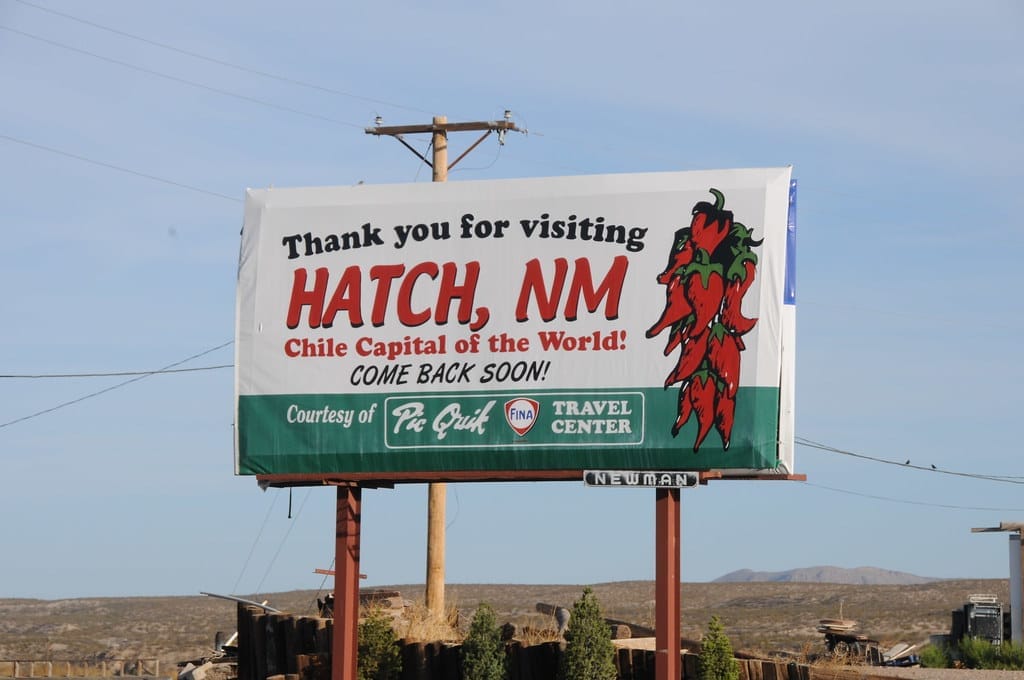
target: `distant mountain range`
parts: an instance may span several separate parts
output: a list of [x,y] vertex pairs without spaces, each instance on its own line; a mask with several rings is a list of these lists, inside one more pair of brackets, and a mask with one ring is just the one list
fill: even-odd
[[734,582],[775,582],[820,583],[875,585],[911,585],[935,582],[943,579],[919,576],[912,574],[872,567],[843,568],[831,566],[816,566],[776,572],[755,571],[747,569],[743,569],[726,574],[712,581],[717,583]]

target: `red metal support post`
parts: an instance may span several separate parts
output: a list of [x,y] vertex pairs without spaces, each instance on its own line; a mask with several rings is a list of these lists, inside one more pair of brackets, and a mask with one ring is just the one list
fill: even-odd
[[679,680],[682,676],[680,641],[680,577],[681,573],[680,542],[680,490],[676,488],[658,488],[656,492],[656,602],[655,621],[656,641],[655,680]]
[[337,490],[334,619],[331,655],[332,680],[357,680],[357,641],[359,601],[360,537],[361,523],[361,489],[356,486],[338,486]]

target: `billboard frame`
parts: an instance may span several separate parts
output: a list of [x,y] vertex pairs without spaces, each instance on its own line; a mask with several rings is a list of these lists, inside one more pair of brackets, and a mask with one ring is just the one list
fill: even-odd
[[[515,480],[574,480],[576,471],[588,468],[633,467],[633,460],[617,460],[615,451],[620,449],[621,445],[628,445],[629,450],[636,446],[636,450],[647,458],[642,462],[636,460],[637,468],[665,469],[677,463],[665,457],[676,450],[673,442],[678,429],[685,424],[687,428],[685,437],[680,437],[680,443],[692,443],[695,454],[708,429],[701,419],[701,433],[694,443],[689,428],[693,427],[696,432],[696,423],[694,422],[694,418],[690,418],[688,422],[683,417],[683,389],[693,381],[681,373],[678,376],[674,372],[665,380],[666,385],[680,383],[679,419],[672,429],[672,439],[669,439],[664,429],[657,430],[659,439],[651,438],[651,444],[648,444],[647,437],[651,435],[644,432],[644,428],[650,426],[650,413],[657,412],[660,423],[671,422],[673,419],[676,419],[676,397],[673,391],[661,390],[660,384],[664,378],[661,374],[656,376],[647,375],[639,381],[633,382],[634,374],[625,379],[621,369],[617,371],[614,382],[599,386],[598,383],[581,383],[572,382],[566,385],[556,385],[554,388],[541,386],[541,381],[545,380],[546,378],[546,371],[543,377],[538,378],[537,376],[530,377],[528,374],[525,388],[518,388],[517,383],[505,383],[492,394],[479,390],[479,385],[465,390],[449,389],[447,385],[435,387],[433,377],[428,383],[430,387],[424,387],[417,392],[408,392],[402,389],[392,395],[401,402],[415,398],[417,401],[408,404],[409,407],[416,406],[429,412],[434,403],[442,403],[438,398],[450,395],[453,401],[489,399],[484,410],[485,414],[489,413],[493,418],[493,413],[489,410],[493,404],[491,402],[500,401],[501,398],[518,398],[521,395],[541,399],[536,395],[543,393],[547,398],[557,399],[565,396],[561,393],[571,386],[573,392],[581,393],[588,390],[594,394],[587,398],[608,399],[623,398],[623,413],[639,412],[638,421],[627,423],[626,419],[616,422],[627,423],[626,429],[614,429],[607,430],[610,432],[640,432],[640,441],[620,441],[623,435],[620,434],[611,434],[607,443],[594,445],[599,448],[585,446],[584,436],[574,443],[569,432],[590,432],[590,430],[556,430],[554,426],[551,427],[556,434],[552,437],[551,433],[547,433],[547,438],[544,435],[529,435],[534,440],[523,444],[524,441],[506,433],[504,438],[490,439],[491,443],[460,442],[454,433],[448,440],[456,439],[450,443],[447,440],[444,446],[438,445],[445,432],[438,434],[434,446],[429,443],[424,437],[409,433],[411,425],[403,425],[404,421],[398,420],[395,423],[385,422],[384,408],[378,412],[378,419],[376,421],[373,420],[373,410],[377,405],[375,400],[372,404],[370,404],[370,408],[366,409],[367,421],[362,420],[363,410],[356,410],[367,405],[364,403],[374,399],[373,393],[358,385],[352,377],[352,384],[357,385],[357,390],[347,388],[341,393],[334,393],[331,388],[325,387],[323,383],[292,383],[301,384],[303,387],[296,389],[289,384],[285,389],[266,389],[266,383],[259,383],[253,378],[253,368],[246,368],[245,381],[246,385],[243,387],[240,373],[236,373],[236,474],[246,475],[246,474],[255,474],[257,477],[265,477],[265,476],[294,475],[307,475],[307,479],[326,477],[361,481],[410,479],[419,481],[442,481],[448,478],[467,481],[489,481],[489,480],[515,479]],[[730,398],[736,403],[741,403],[741,410],[745,409],[745,414],[736,414],[736,423],[741,421],[740,415],[743,415],[747,420],[742,420],[744,423],[754,423],[754,427],[758,429],[752,432],[747,430],[743,437],[733,437],[731,443],[727,431],[721,429],[717,423],[715,426],[721,433],[724,447],[717,444],[712,445],[709,439],[705,448],[710,448],[709,455],[713,456],[705,461],[706,470],[716,470],[717,469],[727,469],[729,475],[737,478],[749,478],[768,474],[772,479],[793,472],[792,443],[786,435],[791,436],[791,421],[789,423],[779,404],[772,405],[771,401],[779,396],[774,397],[767,391],[759,391],[767,388],[779,390],[778,385],[788,389],[791,399],[792,386],[784,384],[790,376],[784,365],[781,378],[781,382],[777,372],[773,382],[770,367],[772,359],[770,353],[784,350],[787,342],[793,341],[789,336],[784,341],[771,341],[771,349],[769,350],[769,361],[766,364],[766,370],[761,371],[755,363],[755,370],[748,375],[755,374],[753,381],[739,384],[740,389],[751,389],[751,398],[744,398],[742,402],[735,396],[739,373],[738,362],[735,368],[730,368],[733,373],[712,373],[713,376],[717,376],[718,386],[717,391],[729,390]],[[560,196],[566,190],[569,196],[576,196],[575,191],[578,191],[587,200],[597,200],[595,197],[606,197],[607,196],[613,197],[610,200],[617,200],[616,196],[625,196],[634,202],[628,204],[635,207],[637,204],[649,209],[657,219],[664,220],[665,204],[659,203],[656,209],[644,191],[650,184],[655,184],[651,195],[656,195],[661,197],[676,196],[673,182],[678,182],[680,177],[690,175],[691,173],[647,173],[634,175],[575,177],[574,178],[534,178],[534,180],[509,180],[513,184],[506,185],[504,180],[500,189],[488,189],[488,191],[497,192],[495,195],[501,196],[506,186],[510,186],[511,201],[527,201],[526,205],[533,206],[532,201],[539,195],[545,195],[543,192],[540,194],[532,193],[538,190],[516,182],[533,182],[536,179],[545,180],[544,191],[551,191],[551,195]],[[690,178],[685,179],[684,185],[687,191],[694,192],[693,186],[705,186],[704,182],[720,186],[719,180],[728,183],[735,182],[733,186],[741,186],[743,191],[748,191],[748,205],[756,206],[748,209],[755,211],[755,215],[760,215],[763,209],[763,221],[760,223],[763,230],[768,230],[769,215],[772,215],[772,229],[777,229],[779,225],[779,213],[777,211],[785,207],[780,205],[779,182],[783,172],[788,178],[789,168],[761,168],[735,171],[709,171],[713,177],[697,178],[706,174],[705,173],[692,173],[694,175],[693,186],[689,186]],[[283,374],[284,369],[273,362],[280,358],[267,353],[268,348],[278,348],[277,339],[271,334],[266,334],[263,323],[268,320],[266,302],[261,302],[264,306],[260,308],[261,318],[253,318],[253,312],[248,304],[245,307],[247,316],[243,317],[239,311],[238,333],[244,336],[246,346],[251,347],[256,342],[255,338],[262,337],[258,350],[249,349],[245,355],[237,355],[236,365],[257,366],[260,379],[267,375]],[[356,433],[357,427],[346,421],[343,429],[332,426],[316,426],[317,425],[290,426],[284,425],[283,415],[277,415],[288,405],[288,423],[292,423],[292,409],[297,413],[295,423],[320,423],[320,420],[303,420],[302,418],[312,418],[321,415],[317,409],[321,407],[318,401],[314,408],[302,400],[320,401],[343,396],[349,402],[340,405],[331,403],[330,408],[345,408],[345,413],[347,414],[349,421],[352,420],[352,415],[358,412],[361,415],[359,422],[374,423],[375,430],[371,437],[384,437],[380,443],[363,444],[368,441],[359,431],[360,438],[352,439],[347,433]],[[595,350],[625,350],[625,329],[629,329],[632,337],[634,328],[643,328],[657,315],[652,312],[651,306],[651,297],[668,297],[668,292],[662,293],[660,287],[655,287],[654,282],[646,282],[644,296],[639,299],[644,301],[645,307],[642,315],[627,316],[620,319],[620,311],[616,302],[612,311],[611,298],[606,299],[604,314],[608,321],[618,320],[617,322],[611,324],[612,328],[607,334],[615,337],[616,333],[621,333],[621,346],[618,344],[619,338],[609,337],[608,340],[614,340],[609,347],[598,348],[596,339],[595,344],[590,354],[596,357],[605,355]],[[311,194],[291,195],[282,198],[276,191],[292,191],[292,190],[275,190],[276,197],[268,209],[272,211],[285,211],[285,220],[292,219],[291,214],[287,212],[298,209],[295,206],[311,200],[321,212],[334,206],[341,206],[343,209],[354,201],[360,206],[373,206],[392,193],[364,197],[362,194],[355,196],[347,192],[336,203],[333,202],[335,194],[317,195],[319,198],[312,198]],[[533,341],[529,355],[504,356],[504,355],[495,355],[495,359],[505,359],[506,358],[529,359],[517,362],[522,364],[552,366],[552,361],[546,357],[558,357],[555,361],[562,362],[565,366],[579,357],[589,356],[588,354],[580,354],[567,351],[571,349],[583,349],[584,347],[572,348],[567,346],[566,351],[562,351],[557,345],[552,349],[544,342],[544,338],[540,342]],[[291,306],[299,304],[294,301],[295,291],[298,284],[298,273],[307,271],[307,267],[315,266],[315,264],[306,263],[305,261],[296,264],[300,268],[295,270],[296,282],[288,283],[288,281],[292,278],[288,273],[288,268],[277,274],[280,280],[272,276],[272,295],[287,296],[286,286],[292,290],[292,302],[289,305],[288,329],[294,324],[300,323],[298,319],[292,320]],[[779,252],[781,241],[777,239],[773,240],[772,269],[768,270],[768,275],[758,274],[759,282],[767,277],[771,284],[766,298],[764,293],[758,292],[758,298],[763,304],[773,304],[772,300],[776,300],[782,277],[774,268],[779,266],[780,259],[785,258],[785,251]],[[514,328],[510,327],[509,330],[519,332],[521,342],[526,342],[527,336],[537,335],[549,337],[554,331],[549,331],[551,327],[544,325],[552,320],[541,315],[541,319],[529,321],[520,332],[518,325],[527,320],[525,311],[521,318],[517,307]],[[415,194],[414,198],[405,193],[399,193],[402,198],[397,203],[404,211],[406,202],[418,207],[422,201],[437,200],[442,207],[448,205],[458,206],[463,209],[461,202],[455,203],[453,200],[467,200],[458,196],[465,196],[465,195],[474,195],[472,200],[478,200],[472,192],[450,195],[447,192],[441,195],[443,198],[436,198],[436,194],[425,195]],[[614,264],[609,264],[607,277],[612,277],[612,273],[615,272],[616,287],[614,288],[616,296],[622,293],[622,281],[626,278],[625,265],[621,266],[619,261],[627,259],[625,255],[616,254],[614,248],[611,251],[601,251],[600,258],[605,258],[603,260],[599,260],[602,264],[614,261]],[[241,268],[244,261],[248,272],[244,280],[247,282],[244,291],[253,291],[255,286],[254,268],[259,268],[255,263],[259,251],[253,251],[251,248],[258,248],[254,246],[243,248],[242,257],[240,257],[240,292],[242,283]],[[608,323],[599,320],[600,314],[595,313],[600,300],[596,296],[593,303],[594,309],[589,310],[592,315],[585,323],[582,318],[578,321],[585,324],[575,330],[573,332],[583,332],[582,337],[589,339],[590,326],[600,329],[593,333],[596,336],[608,330]],[[482,446],[495,448],[500,455],[487,459],[480,458],[479,460],[499,460],[498,465],[489,462],[477,462],[478,459],[471,459],[469,452]],[[273,217],[260,217],[265,214],[262,212],[254,216],[248,203],[246,208],[246,234],[250,233],[249,226],[251,218],[256,227],[257,236],[252,237],[252,239],[257,239],[261,221],[265,219],[273,226]],[[432,454],[425,453],[425,448],[438,449],[451,453],[451,460],[440,462],[437,466],[431,461],[443,459],[432,457]],[[456,342],[451,358],[473,360],[475,358],[483,358],[487,352],[485,349],[482,354],[472,354],[472,355],[459,355],[461,351]],[[268,272],[279,272],[280,263],[269,254],[266,255],[274,265],[267,264],[258,270],[265,275]],[[683,208],[688,211],[692,200],[680,199],[678,202],[672,202],[672,215],[678,214],[676,211]],[[393,424],[396,433],[400,424],[404,428],[401,430],[401,439],[389,443],[387,433],[389,431],[389,426]],[[736,327],[728,326],[731,330],[726,332],[735,333],[735,344],[740,345],[739,352],[744,348],[739,340],[739,334],[745,334],[753,325],[737,331]],[[435,351],[444,356],[451,348],[446,348],[444,340],[451,341],[453,338],[448,337],[443,333],[439,335],[440,349]],[[527,267],[528,277],[536,275],[540,281],[551,272],[544,273],[539,267]],[[670,348],[679,347],[679,337],[672,336],[665,348],[665,356],[668,357],[670,352],[677,351]],[[532,287],[527,289],[527,279],[524,278],[520,297],[528,300],[530,295],[537,292]],[[590,272],[589,265],[586,268],[586,278],[594,287],[602,275],[599,272],[596,277]],[[381,319],[374,319],[374,327],[391,328],[392,321],[386,321],[381,317]],[[261,300],[275,299],[271,316],[281,313],[276,311],[282,302],[264,294]],[[703,267],[711,271],[714,267],[720,267],[719,264],[707,264],[700,261],[699,256],[693,266]],[[774,331],[779,326],[773,317],[768,324],[767,320],[759,328],[769,328]],[[704,277],[716,275],[705,272],[699,278],[695,271],[689,280],[700,280],[705,282],[702,285],[708,285]],[[755,239],[748,230],[745,238],[757,248],[763,239]],[[574,314],[571,317],[568,305],[564,314],[564,322],[578,322]],[[564,187],[560,184],[557,189],[550,189],[551,181],[571,181],[572,183]],[[767,182],[763,199],[756,198],[760,182]],[[614,183],[609,188],[615,188],[607,194],[600,193],[605,181]],[[393,455],[393,449],[406,449],[410,451],[410,456]],[[708,378],[702,376],[705,376],[709,371],[702,367],[694,379],[707,380]],[[479,432],[475,432],[474,428],[454,428],[468,430],[467,435],[483,435],[483,427],[479,428]],[[679,245],[679,233],[689,232],[689,228],[680,228],[677,232],[674,241],[676,249]],[[630,361],[634,360],[635,347],[639,347],[639,344],[630,343],[630,354],[627,358]],[[651,224],[642,218],[631,221],[622,218],[623,224],[633,224],[633,221],[641,224]],[[649,257],[644,264],[649,268],[643,272],[657,266],[662,267],[662,262],[652,263]],[[518,459],[518,470],[513,467],[516,465],[507,461],[502,463],[501,460],[511,456]],[[260,445],[259,447],[252,445],[251,442],[277,442],[273,447]],[[705,209],[712,210],[708,201],[701,201],[694,208],[695,213],[700,206],[705,206]],[[327,415],[332,417],[331,423],[336,422],[333,420],[334,412],[327,414],[328,405],[322,407],[325,411],[323,423],[327,423]],[[422,357],[412,356],[413,363],[402,364],[402,367],[415,366],[417,361],[422,361]],[[560,456],[564,445],[565,459],[557,460],[552,455],[557,449]],[[684,254],[674,250],[669,262],[674,262]],[[283,319],[269,318],[271,322],[267,327],[276,328],[275,323],[283,323]],[[655,327],[647,329],[647,339],[654,340]],[[726,224],[731,224],[732,212],[722,208],[722,213],[728,215]],[[508,422],[512,430],[515,430],[521,438],[526,432],[520,432],[512,421]],[[732,429],[732,412],[724,421],[727,425],[723,426]],[[308,322],[311,328],[319,328],[314,322],[320,320],[312,318],[312,307],[310,320]],[[637,278],[631,272],[629,280],[635,289]],[[629,257],[637,257],[643,249],[642,244]],[[679,358],[675,371],[681,371],[684,359]],[[743,253],[742,256],[757,261],[756,254]],[[658,277],[660,285],[667,285],[661,280],[670,272],[668,270]],[[362,317],[352,322],[357,329],[363,323]],[[682,466],[692,470],[695,467],[694,462],[687,462]],[[320,449],[309,448],[305,441],[314,442]],[[652,393],[644,397],[644,392],[636,391],[639,386]],[[406,326],[405,330],[408,330],[408,324],[413,322],[404,319],[400,320],[402,325]],[[400,188],[400,192],[411,191],[415,185]],[[561,264],[566,257],[550,255]],[[660,321],[655,325],[660,330],[665,330],[666,326]],[[672,363],[665,364],[663,359],[661,367],[655,370],[662,371]],[[723,202],[722,194],[715,189],[710,189]],[[723,323],[729,324],[730,321],[725,321],[727,308],[722,311]],[[373,337],[359,339],[361,343],[363,339],[380,340],[376,332]],[[239,309],[242,309],[242,299],[249,300],[240,293]],[[741,256],[735,261],[732,269],[742,270],[742,266],[735,266]],[[326,268],[317,269],[317,276],[328,271]],[[341,458],[349,456],[351,451],[351,466],[348,461],[342,461]],[[505,474],[509,468],[515,469],[512,477]],[[698,413],[697,397],[693,397],[695,406],[692,408]],[[666,319],[668,303],[666,302],[666,311],[662,313],[662,321]],[[460,362],[469,368],[473,368],[474,363]],[[423,350],[425,355],[434,354],[432,349]],[[352,254],[346,253],[345,258],[356,257],[355,251]],[[387,365],[395,363],[388,354]],[[445,324],[448,323],[447,317],[436,323]],[[488,376],[480,376],[479,383],[489,382],[483,379]],[[305,432],[300,433],[300,428],[313,433],[307,436]],[[471,338],[475,340],[479,334],[475,330]],[[325,188],[323,191],[336,191],[338,188]],[[359,356],[364,356],[365,352],[357,348]],[[662,335],[660,340],[655,340],[656,345],[666,338]],[[669,224],[677,224],[674,218],[670,218]],[[647,228],[633,227],[646,233]],[[378,390],[379,399],[388,393],[384,392],[383,394]],[[661,355],[660,347],[656,347],[656,354]],[[244,450],[245,464],[240,461]],[[352,265],[345,270],[357,268],[358,265]],[[532,277],[530,287],[537,283]],[[425,382],[417,377],[416,384]],[[316,339],[316,334],[313,333],[310,342]],[[466,350],[475,353],[478,351],[474,346],[472,350]],[[270,244],[274,244],[272,230]],[[753,324],[757,319],[745,320]],[[533,259],[527,265],[536,265]],[[512,311],[502,307],[501,312]],[[481,256],[476,254],[473,257],[481,260]],[[476,274],[474,274],[473,285],[475,288]],[[474,261],[472,264],[479,267],[479,262]],[[258,204],[267,199],[257,199]],[[759,345],[759,340],[754,340],[754,345]],[[457,366],[461,363],[457,361],[451,363]],[[468,409],[481,404],[471,404]],[[741,456],[750,455],[745,461]],[[295,455],[290,461],[283,460]],[[327,321],[324,321],[324,328],[328,327]],[[481,423],[485,422],[484,416],[481,416]],[[746,262],[747,267],[751,267],[751,262]],[[304,282],[301,291],[306,291]],[[506,420],[510,419],[508,413],[505,414]],[[321,191],[320,189],[310,189],[309,191]],[[789,274],[786,275],[787,284],[789,282]],[[724,356],[724,350],[720,351],[720,356]],[[631,404],[625,406],[627,398]],[[375,258],[378,251],[372,251]],[[342,260],[348,266],[349,260]],[[363,359],[363,361],[384,361]],[[381,432],[375,432],[383,425]],[[378,301],[374,300],[374,310]],[[633,404],[634,399],[640,408]],[[567,421],[570,426],[576,423]],[[321,430],[313,430],[316,427],[321,427]],[[701,253],[705,253],[705,251],[702,250],[697,253],[700,255]],[[533,291],[533,293],[524,293],[523,291]],[[402,327],[398,327],[398,332],[404,329]],[[747,338],[748,344],[753,336]],[[529,399],[524,400],[537,405]],[[736,207],[734,204],[729,203],[730,207]],[[430,368],[431,364],[427,363],[426,368]],[[246,295],[251,296],[252,292],[247,292]],[[576,415],[574,412],[569,413],[570,416]],[[336,291],[335,296],[342,295]],[[475,329],[471,324],[469,330]],[[680,444],[679,449],[686,448]],[[603,212],[601,208],[597,209],[598,212]],[[596,269],[597,273],[604,269]],[[324,356],[319,354],[308,356]],[[268,214],[281,215],[273,212]],[[603,220],[602,216],[595,219]],[[760,291],[756,286],[753,290]],[[545,249],[550,247],[545,243]],[[701,326],[696,321],[695,326]],[[707,330],[702,335],[707,336]],[[414,354],[419,354],[419,348]],[[672,362],[675,362],[675,357],[672,357]],[[407,384],[405,381],[397,384]],[[577,455],[579,460],[573,460]],[[535,433],[542,431],[538,428]],[[434,196],[428,200],[427,196]],[[440,366],[444,367],[446,364],[442,363]],[[711,435],[716,442],[715,435]],[[721,459],[714,458],[721,455]],[[266,246],[272,249],[273,245]],[[560,330],[559,335],[565,332]],[[503,339],[506,333],[502,332]],[[413,424],[418,421],[409,421]],[[671,201],[675,199],[664,198]],[[738,227],[743,227],[737,222]],[[468,408],[463,404],[463,409]],[[245,243],[245,235],[242,242]],[[603,267],[603,264],[595,266]],[[782,304],[790,304],[788,301]],[[486,310],[486,306],[480,308]],[[239,348],[243,343],[239,342]],[[343,360],[349,362],[349,358]],[[701,383],[705,387],[707,383]],[[750,451],[750,454],[746,454],[746,451]],[[496,336],[489,338],[493,340]],[[434,360],[427,356],[425,358]],[[720,209],[716,206],[713,209]],[[755,286],[763,285],[758,283]],[[313,415],[306,414],[306,411]],[[333,459],[326,457],[333,456]],[[460,324],[462,323],[462,319],[460,318]],[[405,350],[406,352],[410,352],[411,350]],[[386,400],[381,405],[386,404]],[[790,430],[789,432],[785,432],[784,430]],[[471,470],[479,473],[475,474]],[[574,399],[578,399],[578,397],[573,397]],[[460,183],[460,184],[468,184],[468,183]],[[612,260],[608,260],[608,258],[612,258]],[[306,302],[302,302],[302,304],[306,304]],[[623,392],[623,390],[627,390],[627,392]],[[377,423],[381,423],[381,425],[377,425]],[[684,434],[684,432],[680,432],[680,434]]]

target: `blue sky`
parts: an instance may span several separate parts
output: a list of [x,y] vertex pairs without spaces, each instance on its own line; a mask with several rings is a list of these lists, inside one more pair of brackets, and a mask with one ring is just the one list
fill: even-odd
[[[970,528],[1024,519],[1019,343],[1024,159],[1024,10],[1018,2],[692,3],[654,2],[391,3],[355,7],[339,3],[0,0],[0,287],[0,374],[11,375],[154,370],[218,347],[181,367],[223,366],[233,362],[235,281],[244,188],[429,181],[431,172],[399,144],[362,133],[378,114],[386,124],[495,119],[507,108],[531,134],[483,144],[451,173],[450,180],[792,165],[799,182],[797,436],[846,451],[928,467],[919,471],[798,445],[797,466],[809,483],[722,482],[683,492],[683,579],[702,582],[739,568],[774,570],[810,565],[875,566],[933,576],[998,578],[1007,576],[1007,548],[1002,535],[971,535]],[[333,493],[328,489],[296,489],[289,520],[287,491],[259,491],[253,478],[232,476],[232,370],[222,368],[149,377],[35,418],[19,419],[121,383],[125,378],[0,379],[0,597],[193,594],[201,590],[247,593],[318,587],[333,556]],[[654,492],[584,488],[572,483],[449,486],[448,582],[580,583],[654,578]],[[364,492],[362,569],[371,585],[422,583],[425,557],[425,486]],[[931,471],[938,470],[1008,477],[998,482]],[[454,153],[474,139],[452,136]]]

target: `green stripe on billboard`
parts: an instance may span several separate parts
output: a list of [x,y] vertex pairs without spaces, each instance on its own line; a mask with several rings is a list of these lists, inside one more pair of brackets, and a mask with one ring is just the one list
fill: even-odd
[[[766,468],[774,467],[778,418],[778,390],[774,388],[742,388],[737,399],[737,421],[728,450],[713,431],[696,454],[692,448],[698,423],[689,423],[673,438],[671,431],[676,415],[677,390],[645,389],[629,390],[551,391],[385,395],[284,395],[241,397],[239,407],[240,472],[244,474],[377,472],[484,470],[539,470],[585,468],[673,469]],[[505,405],[528,400],[538,404],[532,427],[521,435],[505,413]]]

